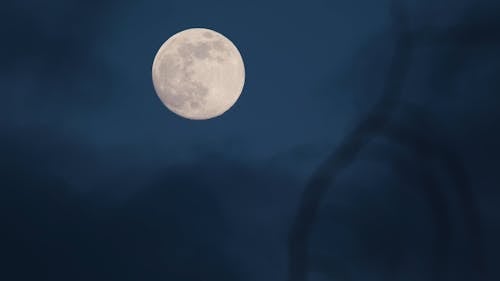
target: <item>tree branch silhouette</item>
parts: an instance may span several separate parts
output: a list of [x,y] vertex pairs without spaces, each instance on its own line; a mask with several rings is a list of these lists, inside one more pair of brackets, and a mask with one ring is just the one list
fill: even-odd
[[382,128],[389,120],[396,106],[401,94],[402,84],[408,70],[412,49],[412,39],[408,32],[401,32],[407,30],[406,16],[402,8],[397,1],[391,1],[391,8],[392,24],[397,34],[394,55],[388,72],[383,91],[384,95],[368,115],[344,140],[339,146],[320,166],[308,183],[302,195],[298,213],[293,223],[289,236],[289,281],[305,281],[309,265],[307,252],[308,246],[308,241],[313,223],[316,219],[319,207],[330,184],[334,182],[340,171],[344,168],[353,160],[364,145],[373,138],[371,131],[375,128]]
[[[479,209],[474,198],[463,162],[457,154],[443,143],[432,142],[402,127],[387,126],[395,108],[401,104],[401,86],[409,67],[412,50],[416,44],[457,44],[462,46],[496,44],[500,42],[500,37],[491,36],[493,30],[498,30],[497,26],[485,26],[478,24],[467,26],[458,25],[446,31],[438,31],[425,28],[410,32],[406,23],[406,16],[397,2],[392,0],[391,15],[397,38],[393,58],[384,83],[383,96],[373,109],[341,143],[338,147],[319,167],[309,181],[302,195],[297,214],[291,228],[289,235],[289,281],[306,281],[309,266],[308,249],[308,240],[314,223],[318,215],[319,207],[329,187],[333,186],[339,173],[354,160],[362,148],[372,139],[378,136],[386,137],[415,151],[420,157],[423,164],[419,165],[419,177],[420,183],[431,205],[436,232],[436,238],[433,245],[432,280],[445,280],[447,269],[442,266],[447,264],[451,233],[450,217],[443,191],[439,191],[435,177],[429,167],[424,163],[436,159],[442,163],[453,182],[454,190],[458,196],[465,228],[468,262],[474,272],[481,274],[483,280],[488,280],[481,241],[480,218]],[[394,166],[398,173],[405,173],[401,167],[400,159]],[[412,108],[414,114],[419,111]],[[466,277],[473,279],[471,275]]]

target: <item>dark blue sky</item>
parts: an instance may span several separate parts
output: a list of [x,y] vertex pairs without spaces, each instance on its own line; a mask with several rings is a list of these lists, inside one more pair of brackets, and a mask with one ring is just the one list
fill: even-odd
[[[427,280],[440,273],[443,280],[484,280],[472,275],[494,264],[500,245],[494,238],[499,233],[499,112],[500,35],[499,6],[495,1],[395,1],[404,5],[405,36],[397,33],[388,1],[173,1],[55,0],[51,1],[4,1],[0,13],[1,39],[0,52],[0,162],[2,170],[0,192],[6,251],[0,250],[7,261],[4,280],[222,280],[248,280],[271,281],[287,279],[287,237],[303,191],[320,164],[346,139],[387,91],[387,85],[399,85],[400,99],[390,119],[387,132],[394,126],[411,132],[411,146],[396,138],[373,134],[354,160],[348,163],[325,197],[310,243],[312,256],[329,256],[326,268],[318,262],[321,273],[315,273],[314,280],[345,280],[343,275],[358,280]],[[220,117],[205,121],[185,120],[168,111],[155,94],[151,80],[151,64],[158,48],[170,35],[191,27],[205,27],[218,31],[232,40],[241,52],[247,70],[243,94],[233,108]],[[409,60],[401,67],[406,75],[391,81],[391,64],[399,59],[396,44],[404,36],[411,37]],[[451,154],[465,171],[446,173],[446,165],[432,159]],[[467,186],[467,203],[461,206],[460,186]],[[484,266],[475,266],[465,256],[484,258]],[[475,253],[476,240],[480,240],[483,248]],[[467,221],[469,211],[478,215]],[[500,275],[489,267],[491,276]],[[443,256],[433,260],[435,252]],[[412,113],[416,106],[420,115]]]

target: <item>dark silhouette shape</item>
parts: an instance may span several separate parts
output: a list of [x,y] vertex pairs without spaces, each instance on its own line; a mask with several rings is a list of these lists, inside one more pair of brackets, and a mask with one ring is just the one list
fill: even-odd
[[351,132],[334,152],[325,160],[312,177],[302,195],[297,215],[292,225],[289,238],[289,281],[306,281],[309,264],[307,252],[309,236],[321,202],[329,186],[335,179],[340,171],[344,168],[354,159],[361,148],[372,138],[371,131],[375,128],[382,128],[389,120],[390,116],[395,108],[401,94],[402,83],[408,70],[408,66],[412,51],[412,38],[406,32],[406,16],[397,2],[392,0],[391,13],[393,20],[393,25],[397,35],[394,56],[391,63],[383,90],[384,95],[364,120]]
[[[309,264],[307,251],[309,238],[312,227],[318,214],[318,209],[329,186],[333,184],[339,172],[352,162],[367,142],[376,136],[381,135],[412,148],[422,155],[424,159],[438,158],[443,164],[454,183],[454,187],[460,201],[463,220],[465,225],[468,261],[473,272],[480,275],[484,280],[488,280],[488,276],[484,261],[484,255],[481,243],[480,218],[479,210],[470,187],[465,169],[459,156],[443,144],[432,143],[410,132],[406,128],[387,129],[389,121],[397,106],[401,104],[401,86],[409,67],[411,52],[416,43],[439,43],[448,42],[455,43],[472,44],[471,39],[464,35],[472,32],[477,39],[477,44],[488,44],[497,42],[489,32],[492,28],[488,28],[478,31],[476,26],[465,28],[464,32],[458,27],[447,32],[409,31],[406,24],[404,15],[397,3],[393,0],[391,14],[393,18],[393,23],[398,31],[395,53],[384,84],[383,96],[366,118],[350,133],[333,153],[322,164],[311,178],[302,195],[297,215],[291,227],[289,238],[289,281],[306,281]],[[421,167],[420,177],[433,209],[437,228],[434,249],[436,256],[432,264],[433,270],[433,280],[443,280],[446,269],[438,268],[447,263],[446,258],[449,247],[448,239],[451,235],[451,227],[448,222],[448,217],[445,207],[445,199],[439,191],[431,171],[426,168],[424,163]]]

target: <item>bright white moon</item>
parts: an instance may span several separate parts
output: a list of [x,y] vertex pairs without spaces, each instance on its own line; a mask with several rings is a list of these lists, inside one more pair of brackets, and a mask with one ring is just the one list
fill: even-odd
[[168,109],[185,118],[196,120],[204,120],[219,116],[233,106],[241,94],[245,80],[245,72],[244,65],[241,55],[235,45],[223,35],[212,30],[203,28],[193,28],[179,32],[168,39],[160,48],[154,59],[152,70],[152,77],[155,90],[158,96]]

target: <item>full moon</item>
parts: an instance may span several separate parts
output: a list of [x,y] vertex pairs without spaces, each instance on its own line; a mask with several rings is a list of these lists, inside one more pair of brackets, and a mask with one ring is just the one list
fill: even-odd
[[154,59],[152,69],[152,78],[155,91],[165,106],[173,112],[185,118],[196,120],[204,120],[220,116],[233,106],[241,94],[245,80],[245,70],[243,60],[240,53],[234,44],[227,38],[221,34],[212,30],[203,28],[191,28],[175,34],[168,39],[159,49]]

